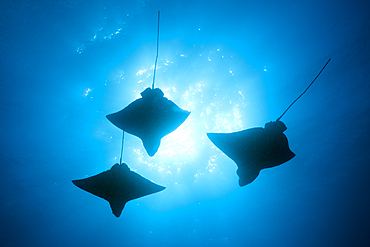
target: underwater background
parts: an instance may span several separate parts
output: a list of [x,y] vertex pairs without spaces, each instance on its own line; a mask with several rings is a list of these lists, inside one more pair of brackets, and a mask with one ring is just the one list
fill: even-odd
[[[0,182],[0,246],[178,246],[367,246],[370,242],[370,157],[370,1],[343,0],[317,1],[252,1],[248,0],[208,1],[161,1],[63,0],[49,1],[16,0],[2,1],[0,9]],[[128,202],[118,219],[112,213],[108,202],[74,186],[71,181],[102,173],[120,160],[122,131],[108,121],[106,115],[120,110],[139,97],[144,88],[151,86],[156,52],[157,10],[161,10],[158,61],[155,86],[180,107],[191,112],[187,120],[176,130],[163,138],[157,155],[148,157],[139,138],[125,134],[123,160],[134,171],[160,185],[167,186],[164,191]],[[208,132],[225,133],[263,126],[267,122],[276,120],[311,82],[330,57],[331,61],[308,92],[281,118],[288,128],[285,133],[296,157],[281,166],[263,170],[254,182],[239,188],[236,164],[212,144],[206,136]]]

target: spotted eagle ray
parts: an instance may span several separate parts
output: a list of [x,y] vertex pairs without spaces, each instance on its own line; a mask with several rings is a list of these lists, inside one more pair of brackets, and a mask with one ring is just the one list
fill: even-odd
[[117,217],[119,217],[126,203],[131,200],[162,191],[165,187],[156,184],[130,170],[128,166],[124,163],[120,165],[118,164],[113,165],[111,169],[88,178],[77,180],[72,180],[73,184],[85,191],[102,198],[109,202],[112,212]]
[[162,90],[158,88],[154,88],[155,77],[158,57],[159,35],[159,27],[160,13],[158,10],[157,50],[155,62],[152,88],[146,88],[141,94],[142,98],[136,100],[120,111],[106,116],[110,122],[122,130],[138,137],[142,140],[143,145],[149,156],[153,157],[158,150],[160,145],[161,139],[165,136],[178,128],[186,119],[189,116],[190,112],[181,109],[172,101],[165,98]]
[[239,177],[239,185],[244,186],[254,181],[257,177],[262,169],[274,167],[282,164],[292,159],[295,155],[289,148],[288,140],[283,132],[288,128],[280,120],[283,116],[296,101],[306,92],[328,64],[331,59],[330,58],[315,78],[301,95],[296,98],[293,102],[276,121],[272,122],[266,123],[264,128],[253,128],[231,133],[206,133],[211,142],[236,163],[238,167],[237,174]]

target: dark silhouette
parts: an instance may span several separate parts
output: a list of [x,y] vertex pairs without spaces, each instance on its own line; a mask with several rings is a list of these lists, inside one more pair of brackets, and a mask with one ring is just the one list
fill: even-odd
[[147,87],[141,94],[142,98],[136,100],[120,111],[106,116],[110,122],[111,122],[120,129],[138,137],[142,140],[144,146],[149,156],[154,156],[158,150],[162,138],[166,135],[177,129],[186,119],[189,116],[190,112],[181,109],[173,102],[164,97],[163,92],[158,88],[152,89]]
[[165,187],[156,184],[130,170],[128,166],[122,162],[121,166],[117,163],[109,170],[88,178],[77,180],[71,180],[78,187],[108,201],[113,213],[117,217],[119,217],[125,205],[128,201],[142,197],[151,194],[159,192],[165,189]]
[[254,128],[232,133],[207,133],[208,138],[223,152],[236,163],[238,167],[237,174],[239,177],[239,185],[244,186],[254,181],[257,177],[262,169],[278,166],[292,159],[295,155],[289,148],[288,141],[283,132],[287,129],[284,123],[280,121],[270,122],[265,124],[265,128]]

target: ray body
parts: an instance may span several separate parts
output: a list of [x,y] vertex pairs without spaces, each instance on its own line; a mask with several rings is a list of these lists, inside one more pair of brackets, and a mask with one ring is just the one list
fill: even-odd
[[118,164],[113,165],[111,169],[91,177],[78,180],[72,180],[73,184],[82,189],[108,201],[113,213],[117,217],[119,217],[126,203],[131,200],[162,191],[165,187],[156,184],[130,170],[128,166],[124,163],[120,165]]
[[190,112],[181,109],[173,102],[164,97],[163,92],[158,88],[152,89],[147,87],[141,94],[142,98],[136,100],[119,112],[107,115],[108,120],[120,129],[138,137],[142,140],[144,146],[149,156],[154,156],[158,150],[162,138],[178,128],[186,119],[189,116]]
[[289,148],[287,137],[283,133],[286,129],[285,124],[280,121],[266,123],[265,128],[253,128],[237,132],[229,133],[207,133],[208,138],[223,152],[236,163],[238,167],[237,174],[239,177],[239,185],[244,186],[254,181],[257,177],[262,169],[278,166],[292,159],[295,155]]

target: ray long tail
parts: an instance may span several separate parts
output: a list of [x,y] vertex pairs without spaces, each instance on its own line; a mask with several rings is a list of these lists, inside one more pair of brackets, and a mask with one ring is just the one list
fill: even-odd
[[158,57],[159,39],[159,31],[160,15],[160,11],[158,11],[158,21],[157,36],[157,49],[155,62],[154,71],[153,78],[152,89],[154,89],[155,78],[156,72],[157,63]]
[[306,92],[311,86],[319,76],[325,68],[330,61],[331,59],[330,57],[329,59],[321,70],[318,74],[305,90],[302,94],[297,97],[298,98],[293,101],[293,102],[276,121],[279,121],[290,108],[305,92],[306,94]]
[[125,131],[123,130],[122,138],[121,153],[120,160],[120,164],[122,164],[123,149],[124,143],[124,135]]

